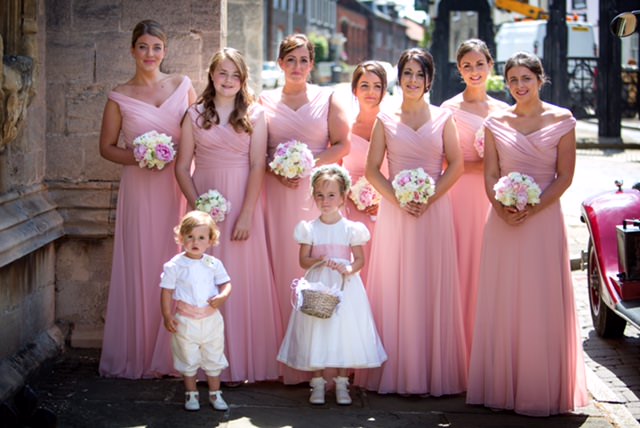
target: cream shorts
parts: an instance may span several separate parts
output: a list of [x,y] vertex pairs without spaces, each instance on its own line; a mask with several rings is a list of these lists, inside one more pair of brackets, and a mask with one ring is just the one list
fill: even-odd
[[172,350],[175,369],[184,375],[190,377],[196,375],[198,368],[202,368],[208,376],[219,376],[220,372],[228,366],[228,362],[224,354],[224,320],[219,310],[207,317],[199,319],[189,318],[179,314],[174,315],[179,323],[177,331],[172,338]]

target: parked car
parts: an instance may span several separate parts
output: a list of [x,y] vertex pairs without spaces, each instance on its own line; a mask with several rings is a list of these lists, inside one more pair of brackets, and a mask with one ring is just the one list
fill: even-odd
[[263,62],[261,74],[262,88],[276,88],[280,86],[284,85],[284,74],[282,71],[274,61],[266,61],[268,62]]

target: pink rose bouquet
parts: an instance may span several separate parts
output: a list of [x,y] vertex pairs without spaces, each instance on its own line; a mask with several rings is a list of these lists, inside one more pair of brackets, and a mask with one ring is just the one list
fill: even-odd
[[484,156],[484,128],[481,128],[476,132],[474,140],[473,145],[477,152],[479,156],[479,157],[483,158]]
[[141,168],[156,168],[161,171],[166,164],[172,161],[175,157],[176,152],[173,145],[171,137],[165,134],[153,130],[136,137],[133,141],[133,149],[134,157]]
[[275,174],[290,178],[305,177],[309,175],[315,163],[313,154],[306,144],[296,140],[292,140],[284,143],[280,143],[276,148],[274,158],[269,164],[269,166]]
[[[381,201],[381,194],[368,182],[364,176],[361,176],[352,187],[349,196],[358,210],[362,211],[369,207],[378,205]],[[372,221],[376,221],[376,216],[370,216]]]
[[217,190],[210,190],[199,196],[196,201],[196,208],[197,210],[206,212],[210,214],[216,223],[224,222],[225,216],[231,211],[231,203],[225,199],[221,193]]
[[426,204],[428,200],[435,192],[435,181],[421,168],[409,169],[400,171],[394,178],[392,182],[392,186],[395,192],[396,197],[402,206],[404,206],[411,202]]
[[540,203],[540,198],[541,190],[533,178],[527,175],[516,172],[510,172],[509,174],[500,178],[493,188],[495,192],[495,199],[505,206],[515,206],[518,211],[523,210],[526,205],[535,205]]

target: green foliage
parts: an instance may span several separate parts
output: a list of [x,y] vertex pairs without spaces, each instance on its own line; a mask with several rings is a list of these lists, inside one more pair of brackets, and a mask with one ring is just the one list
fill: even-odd
[[419,44],[419,46],[426,49],[430,49],[433,38],[433,34],[435,30],[435,20],[432,19],[429,24],[430,25],[425,26],[424,36],[422,41]]
[[329,60],[329,43],[328,39],[324,36],[315,33],[311,33],[307,35],[312,44],[313,43],[315,51],[315,62],[325,61]]
[[487,91],[490,92],[500,92],[504,91],[505,87],[503,76],[494,74],[492,74],[487,80],[486,85]]

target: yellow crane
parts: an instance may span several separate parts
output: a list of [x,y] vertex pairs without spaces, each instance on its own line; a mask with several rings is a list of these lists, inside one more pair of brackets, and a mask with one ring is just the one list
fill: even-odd
[[528,18],[538,20],[542,19],[547,20],[549,16],[548,12],[541,8],[535,6],[529,5],[527,1],[511,0],[495,0],[495,7],[502,10],[509,12],[513,12],[518,13]]

